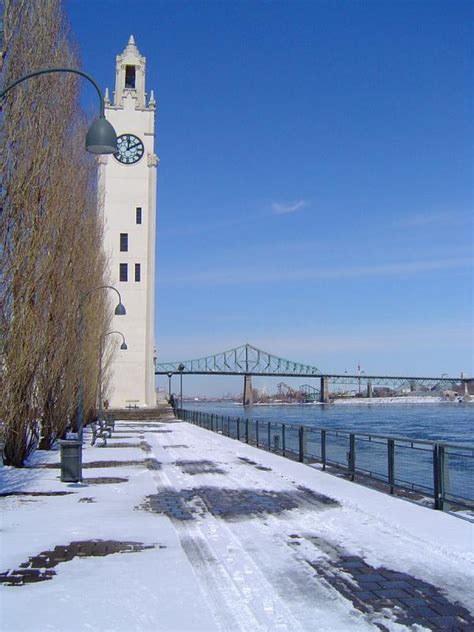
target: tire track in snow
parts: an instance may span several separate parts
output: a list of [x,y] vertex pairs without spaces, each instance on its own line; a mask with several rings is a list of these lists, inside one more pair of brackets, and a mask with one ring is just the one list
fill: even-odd
[[[260,570],[258,565],[231,529],[223,520],[218,520],[207,511],[204,518],[174,524],[182,546],[200,581],[209,606],[222,630],[229,631],[238,630],[244,632],[253,631],[270,632],[304,632],[304,628],[285,605],[267,597],[262,599],[262,595],[273,595],[275,591],[274,587]],[[161,486],[179,489],[189,487],[190,476],[181,474],[177,468],[153,473],[155,481]],[[179,458],[181,455],[166,449],[167,457]],[[163,448],[158,442],[153,441],[153,448]],[[190,456],[187,450],[186,459]]]

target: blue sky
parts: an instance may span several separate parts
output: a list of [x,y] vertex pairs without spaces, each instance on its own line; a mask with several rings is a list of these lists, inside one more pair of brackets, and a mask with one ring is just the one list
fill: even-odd
[[[247,342],[284,357],[314,365],[325,371],[355,371],[358,361],[368,373],[431,375],[473,373],[473,153],[473,86],[472,4],[468,2],[199,2],[68,0],[65,5],[81,50],[83,66],[104,86],[113,87],[115,55],[122,51],[131,33],[147,60],[147,90],[154,88],[157,101],[157,150],[160,157],[158,195],[156,336],[159,361],[188,359],[222,351]],[[190,385],[196,394],[238,390],[240,383],[196,377]],[[94,95],[85,91],[85,105],[94,104]]]

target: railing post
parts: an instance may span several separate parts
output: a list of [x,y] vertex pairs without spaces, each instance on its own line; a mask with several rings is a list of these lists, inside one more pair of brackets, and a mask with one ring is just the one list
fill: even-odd
[[394,494],[395,472],[395,444],[393,439],[387,439],[387,446],[388,454],[387,452],[388,464],[388,482],[390,486],[390,494]]
[[271,451],[271,422],[269,422],[267,423],[268,445],[268,450]]
[[250,420],[246,419],[245,424],[245,438],[247,445],[249,442],[249,421]]
[[304,462],[304,448],[305,430],[304,426],[300,426],[299,429],[298,436],[299,434],[299,460],[300,462]]
[[355,447],[355,436],[352,432],[349,437],[349,460],[348,465],[349,467],[350,477],[353,482],[355,473],[355,462],[356,458]]
[[433,447],[433,470],[434,492],[434,508],[437,510],[443,510],[444,498],[444,480],[443,482],[444,474],[444,446],[435,443]]
[[286,428],[285,424],[282,424],[282,455],[285,456],[286,456]]
[[237,421],[237,440],[240,441],[240,418],[238,418]]
[[256,445],[257,449],[259,446],[259,424],[258,420],[255,420],[255,429]]
[[280,436],[277,434],[276,433],[273,437],[273,444],[274,452],[277,453],[279,452],[280,448]]
[[322,466],[323,472],[326,468],[326,430],[321,430],[321,454]]

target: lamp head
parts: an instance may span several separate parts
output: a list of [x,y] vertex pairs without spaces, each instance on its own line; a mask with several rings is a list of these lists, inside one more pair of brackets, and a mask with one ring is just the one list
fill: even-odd
[[127,350],[128,348],[126,343],[125,342],[125,341],[121,344],[120,349],[123,350]]
[[185,365],[181,363],[178,367],[178,371],[182,373],[184,371],[185,367]]
[[114,313],[116,315],[121,316],[126,315],[126,310],[123,304],[120,302],[116,307]]
[[109,121],[102,115],[92,123],[87,133],[86,140],[86,150],[91,153],[96,154],[112,154],[118,152],[117,143],[117,136],[115,130]]

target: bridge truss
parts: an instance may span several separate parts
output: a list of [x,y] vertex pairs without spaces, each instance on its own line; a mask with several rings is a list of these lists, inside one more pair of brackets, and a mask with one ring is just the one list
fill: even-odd
[[238,375],[296,377],[310,377],[326,379],[333,384],[346,385],[386,386],[394,390],[405,390],[414,391],[420,389],[438,391],[453,389],[464,383],[471,381],[465,378],[437,377],[374,375],[337,374],[323,373],[316,367],[285,359],[259,349],[249,344],[245,344],[227,351],[197,359],[174,362],[157,363],[155,367],[155,375],[171,375],[175,374],[192,375]]
[[[315,367],[287,360],[261,350],[249,344],[245,344],[239,347],[213,355],[197,359],[178,362],[161,363],[156,365],[155,374],[177,373],[181,372],[189,374],[212,374],[243,375],[247,374],[256,375],[291,375],[309,375],[320,376],[321,372]],[[180,372],[179,366],[185,367]]]

